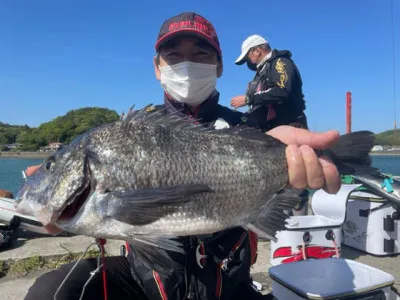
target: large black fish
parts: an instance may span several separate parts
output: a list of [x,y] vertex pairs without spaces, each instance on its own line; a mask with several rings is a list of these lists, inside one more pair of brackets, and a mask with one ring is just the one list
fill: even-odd
[[[288,172],[285,151],[286,145],[270,136],[250,128],[240,127],[209,131],[200,125],[195,125],[178,115],[167,115],[162,111],[148,112],[142,110],[131,112],[122,120],[95,128],[78,137],[66,147],[51,155],[34,175],[29,178],[19,194],[17,212],[34,215],[45,225],[54,225],[66,231],[96,237],[126,240],[134,244],[139,252],[144,243],[171,250],[180,251],[176,241],[167,237],[208,234],[236,226],[241,226],[255,231],[265,237],[273,239],[276,231],[284,228],[286,216],[283,211],[295,207],[299,200],[297,194],[284,189],[288,183]],[[324,152],[334,160],[339,169],[350,173],[356,170],[342,164],[348,162],[367,170],[370,165],[369,151],[373,145],[373,133],[366,131],[342,135],[335,148],[341,155],[335,156],[335,149]],[[147,256],[152,247],[143,247]]]

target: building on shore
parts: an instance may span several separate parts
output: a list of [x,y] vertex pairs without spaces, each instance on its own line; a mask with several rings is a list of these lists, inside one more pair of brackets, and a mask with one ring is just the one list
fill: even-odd
[[63,147],[63,143],[57,142],[51,142],[53,143],[49,143],[49,145],[48,145],[51,151],[57,151],[62,145]]
[[57,142],[51,142],[53,143],[49,143],[48,146],[41,147],[39,151],[40,152],[52,152],[57,151],[62,145],[63,147],[63,143]]

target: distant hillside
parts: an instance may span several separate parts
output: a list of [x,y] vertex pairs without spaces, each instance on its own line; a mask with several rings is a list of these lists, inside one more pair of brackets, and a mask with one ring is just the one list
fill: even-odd
[[4,123],[0,122],[0,145],[16,143],[16,138],[20,132],[21,132],[25,130],[30,130],[30,129],[27,125],[23,126],[17,125],[11,125]]
[[[48,122],[42,124],[36,128],[31,128],[26,125],[11,125],[0,122],[0,150],[7,150],[1,147],[3,145],[18,143],[23,145],[13,150],[35,151],[42,147],[47,145],[52,142],[59,142],[67,144],[71,141],[78,135],[92,128],[100,125],[118,120],[119,116],[116,111],[103,108],[89,107],[73,110],[62,116],[58,117]],[[375,145],[380,145],[395,146],[400,145],[400,130],[389,130],[376,135]]]
[[395,130],[397,131],[392,130],[388,130],[388,131],[383,132],[375,135],[375,145],[386,145],[395,146],[400,145],[400,130]]
[[90,129],[100,125],[118,120],[119,116],[117,112],[106,108],[88,107],[69,111],[66,115],[58,117],[48,122],[42,124],[36,128],[31,128],[27,126],[18,126],[6,124],[0,122],[0,145],[18,143],[23,145],[16,149],[23,151],[33,151],[37,150],[41,147],[46,146],[52,142],[59,142],[68,144],[71,141],[78,135],[83,133]]

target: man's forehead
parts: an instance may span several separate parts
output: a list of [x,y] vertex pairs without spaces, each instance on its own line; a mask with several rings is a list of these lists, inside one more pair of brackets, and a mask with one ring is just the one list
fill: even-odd
[[199,38],[191,35],[183,35],[174,38],[165,43],[162,47],[162,48],[167,49],[183,47],[192,47],[208,49],[213,49],[213,47],[207,42],[202,39]]

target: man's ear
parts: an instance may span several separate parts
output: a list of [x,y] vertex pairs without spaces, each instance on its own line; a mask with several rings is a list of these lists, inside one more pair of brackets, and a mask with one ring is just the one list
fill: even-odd
[[222,59],[220,59],[217,63],[217,68],[216,70],[217,74],[217,78],[221,77],[223,72],[223,66]]
[[161,76],[161,75],[157,61],[157,56],[155,56],[153,60],[154,69],[155,71],[155,75],[157,80],[160,80]]

